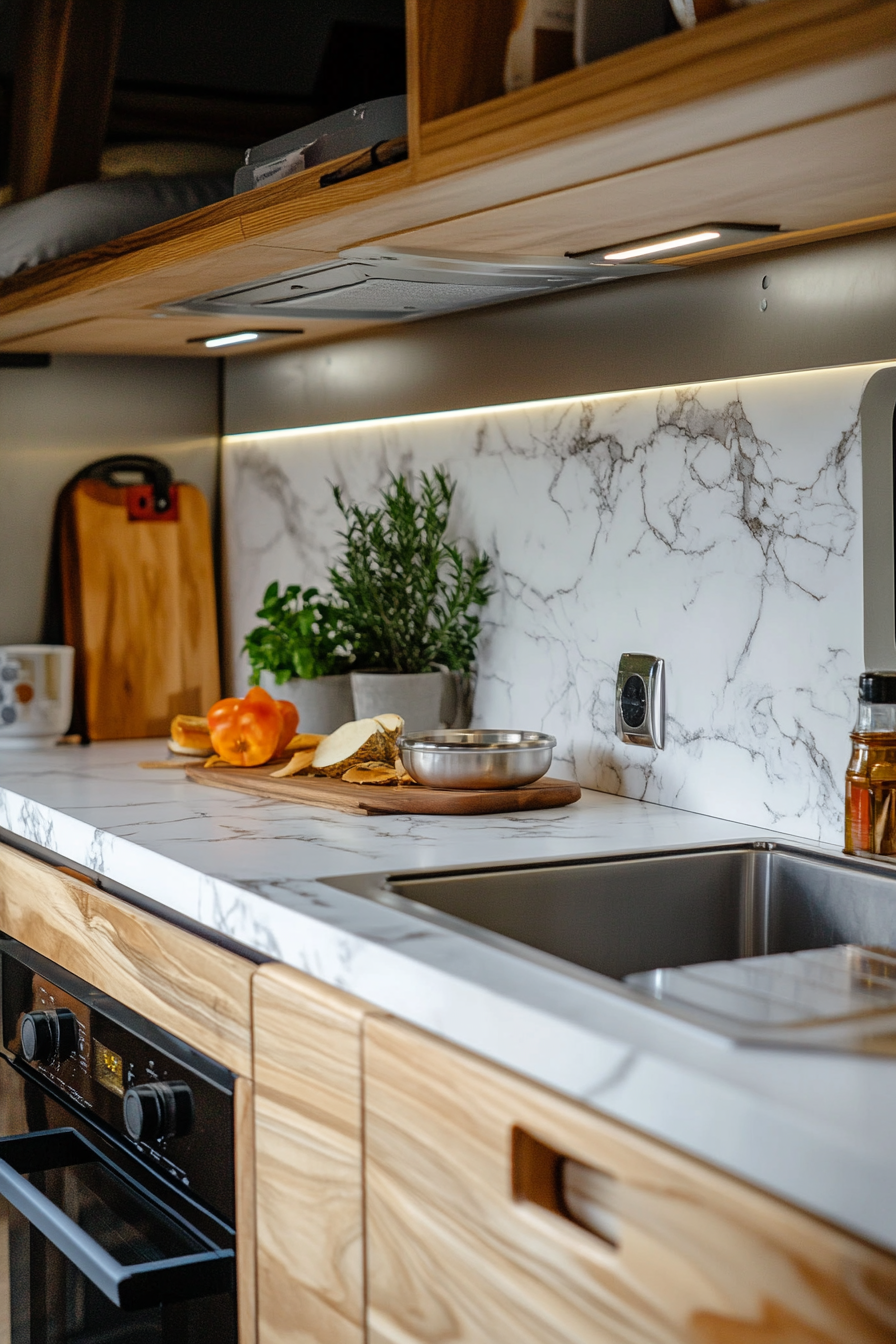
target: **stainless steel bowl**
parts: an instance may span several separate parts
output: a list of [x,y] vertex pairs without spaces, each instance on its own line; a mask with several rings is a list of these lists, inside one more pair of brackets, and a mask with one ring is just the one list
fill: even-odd
[[553,736],[537,732],[486,730],[446,730],[407,734],[399,738],[398,745],[403,765],[416,782],[429,787],[448,789],[496,789],[520,786],[538,780],[549,770],[556,741]]

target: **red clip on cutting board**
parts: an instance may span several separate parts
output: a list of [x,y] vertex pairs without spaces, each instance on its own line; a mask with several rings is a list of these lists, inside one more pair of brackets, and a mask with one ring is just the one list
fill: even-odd
[[131,485],[126,487],[126,503],[129,522],[178,522],[180,518],[179,505],[179,486],[172,484],[169,489],[165,508],[160,510],[157,506],[155,495],[151,487],[147,485]]

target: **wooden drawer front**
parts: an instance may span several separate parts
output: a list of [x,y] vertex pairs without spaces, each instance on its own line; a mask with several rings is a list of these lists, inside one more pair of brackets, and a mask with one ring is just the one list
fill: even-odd
[[249,1075],[251,1068],[250,986],[255,964],[47,864],[0,843],[0,929],[238,1074]]
[[[365,1123],[369,1344],[729,1344],[870,1344],[896,1340],[896,1261],[781,1202],[517,1076],[395,1021],[370,1019],[365,1025]],[[557,1197],[563,1159],[595,1204],[589,1221],[604,1237],[573,1221]]]
[[272,965],[260,968],[253,983],[259,1344],[363,1344],[364,1326],[363,1205],[361,1031],[366,1004],[284,966]]

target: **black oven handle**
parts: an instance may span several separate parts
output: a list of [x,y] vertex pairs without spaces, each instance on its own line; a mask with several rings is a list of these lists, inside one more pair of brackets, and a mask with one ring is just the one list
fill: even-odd
[[0,1138],[0,1194],[13,1206],[119,1308],[131,1310],[233,1291],[234,1251],[217,1249],[145,1264],[122,1265],[39,1190],[27,1181],[22,1173],[42,1171],[100,1160],[118,1174],[117,1169],[73,1128],[63,1128]]

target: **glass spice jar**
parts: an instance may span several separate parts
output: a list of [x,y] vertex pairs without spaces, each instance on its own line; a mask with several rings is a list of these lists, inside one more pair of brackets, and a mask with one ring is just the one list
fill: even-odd
[[845,808],[845,853],[896,856],[896,671],[883,672],[865,672],[860,676],[857,721],[851,736],[853,747],[846,775]]

